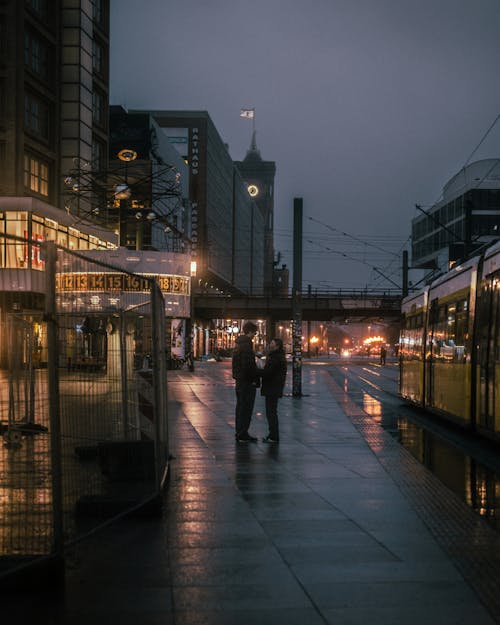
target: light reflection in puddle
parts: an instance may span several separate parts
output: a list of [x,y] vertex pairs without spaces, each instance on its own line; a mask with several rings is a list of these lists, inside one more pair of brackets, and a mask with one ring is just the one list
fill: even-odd
[[367,393],[363,392],[363,407],[364,411],[378,422],[382,422],[382,403]]
[[[445,438],[427,429],[424,423],[417,423],[384,407],[383,403],[363,390],[362,397],[363,410],[401,443],[416,459],[433,473],[444,484],[496,529],[500,531],[500,474],[469,455],[458,446],[448,442]],[[347,382],[344,378],[344,390],[347,386]]]

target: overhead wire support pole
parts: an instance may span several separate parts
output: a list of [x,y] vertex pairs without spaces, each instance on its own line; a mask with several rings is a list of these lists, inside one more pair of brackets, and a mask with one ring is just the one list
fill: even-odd
[[292,396],[301,398],[302,394],[302,297],[301,291],[302,287],[302,225],[303,203],[302,198],[294,198],[294,219],[293,242],[293,276],[292,301]]
[[408,259],[408,251],[404,249],[403,253],[402,278],[402,296],[403,298],[407,296],[409,292],[408,277],[409,266]]

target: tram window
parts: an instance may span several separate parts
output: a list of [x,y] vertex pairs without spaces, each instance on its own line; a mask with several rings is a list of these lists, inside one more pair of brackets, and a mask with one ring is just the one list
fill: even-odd
[[448,362],[461,363],[465,361],[467,355],[466,342],[468,335],[468,304],[467,300],[461,300],[459,301],[439,306],[437,320],[434,326],[433,341],[433,353],[437,359]]
[[468,304],[467,300],[463,300],[458,302],[456,308],[456,320],[455,341],[457,345],[464,345],[467,337],[468,321]]
[[422,327],[421,322],[422,318],[422,314],[414,314],[408,316],[405,318],[404,327],[401,338],[401,349],[400,354],[404,360],[420,360],[422,357]]

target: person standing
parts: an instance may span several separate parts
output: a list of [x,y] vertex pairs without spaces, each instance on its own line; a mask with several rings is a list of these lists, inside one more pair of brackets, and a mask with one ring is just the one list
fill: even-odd
[[264,367],[260,372],[262,378],[261,393],[265,398],[266,416],[268,424],[268,435],[263,438],[263,442],[270,443],[279,443],[278,399],[282,397],[286,378],[287,366],[282,340],[274,337],[271,341],[268,353]]
[[232,358],[232,375],[235,380],[236,403],[235,414],[235,438],[238,443],[256,442],[257,438],[250,435],[248,431],[253,412],[257,388],[260,384],[259,373],[256,362],[252,341],[257,332],[257,326],[252,322],[248,321],[242,326],[243,334],[236,339],[236,346]]
[[385,365],[386,364],[386,360],[387,352],[386,348],[383,344],[381,347],[380,354],[380,363],[381,365]]

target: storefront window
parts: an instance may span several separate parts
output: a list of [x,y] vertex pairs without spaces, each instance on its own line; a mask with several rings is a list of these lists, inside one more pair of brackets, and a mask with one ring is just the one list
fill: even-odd
[[79,249],[79,231],[73,228],[69,227],[68,230],[68,245],[69,249],[75,250]]
[[68,234],[67,227],[59,225],[57,232],[57,243],[62,246],[67,247],[68,247]]
[[[2,257],[3,262],[2,266],[5,268],[26,268],[28,265],[29,252],[27,242],[5,239],[5,248]],[[27,213],[23,212],[5,212],[5,234],[26,239],[28,235],[28,228]]]
[[[32,239],[35,241],[41,241],[45,240],[45,236],[43,220],[40,219],[35,216],[32,216]],[[32,268],[35,269],[42,270],[44,266],[43,262],[41,258],[41,250],[39,246],[33,244],[32,255]]]

